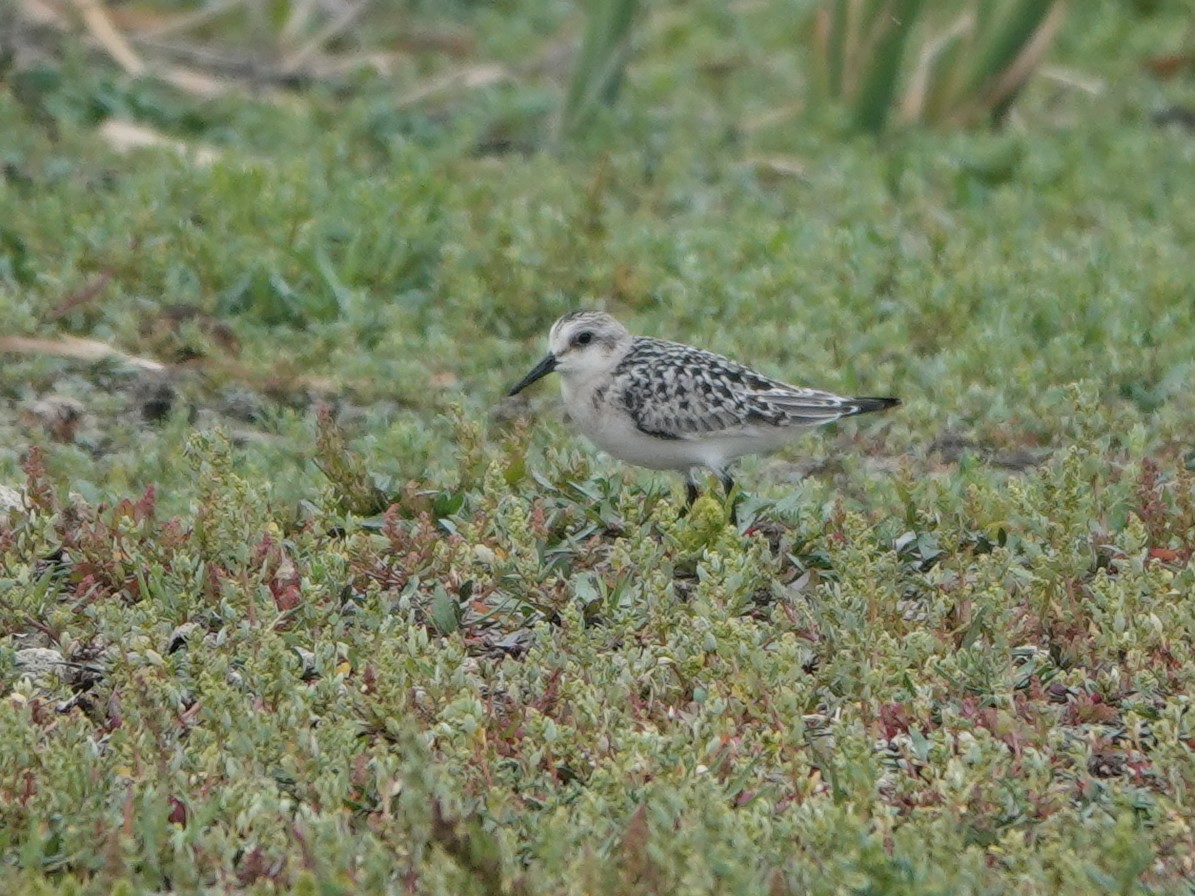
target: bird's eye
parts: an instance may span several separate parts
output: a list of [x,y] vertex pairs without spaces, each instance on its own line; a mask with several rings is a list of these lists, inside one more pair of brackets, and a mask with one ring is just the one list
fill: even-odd
[[591,343],[593,339],[593,333],[589,331],[585,331],[575,336],[574,344],[583,346]]

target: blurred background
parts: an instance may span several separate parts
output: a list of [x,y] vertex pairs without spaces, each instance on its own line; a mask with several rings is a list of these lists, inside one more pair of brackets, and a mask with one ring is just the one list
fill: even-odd
[[320,401],[388,447],[374,461],[398,479],[454,464],[448,409],[487,419],[506,385],[539,355],[549,322],[574,306],[605,306],[642,332],[704,344],[781,376],[841,391],[904,395],[910,404],[888,434],[893,456],[919,444],[1024,465],[1071,437],[1062,389],[1087,380],[1105,428],[1127,430],[1148,419],[1152,439],[1165,444],[1191,423],[1192,148],[1195,143],[1194,13],[1183,1],[809,0],[382,3],[346,0],[182,3],[9,0],[0,11],[0,299],[5,321],[1,466],[11,474],[30,439],[47,441],[69,469],[71,454],[119,464],[80,478],[86,490],[108,477],[152,482],[186,429],[208,421],[232,427],[273,465],[300,466]]

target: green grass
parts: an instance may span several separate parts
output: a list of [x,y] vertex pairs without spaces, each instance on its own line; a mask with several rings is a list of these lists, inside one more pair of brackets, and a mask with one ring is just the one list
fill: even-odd
[[[834,115],[785,112],[803,95],[797,26],[767,4],[658,6],[638,21],[621,96],[568,145],[552,140],[564,84],[537,74],[399,109],[394,81],[363,77],[335,93],[314,88],[277,106],[241,97],[205,103],[118,76],[79,50],[0,79],[0,311],[6,336],[91,338],[171,365],[164,376],[46,356],[0,355],[0,484],[22,493],[21,507],[0,511],[0,892],[1068,894],[1181,892],[1192,874],[1195,513],[1193,134],[1151,124],[1153,110],[1192,99],[1190,81],[1154,82],[1140,66],[1188,22],[1183,4],[1102,2],[1068,19],[1049,62],[1105,84],[1098,96],[1034,79],[1004,132],[890,132],[882,142],[850,136]],[[680,482],[602,457],[559,421],[552,381],[515,403],[503,394],[542,354],[547,327],[562,311],[601,304],[642,333],[697,342],[787,379],[856,394],[899,394],[904,408],[809,435],[775,457],[744,463],[741,529],[712,498],[679,518]],[[452,25],[474,36],[477,58],[513,65],[579,22],[570,3],[452,8]],[[158,151],[114,154],[93,127],[115,112],[224,152],[207,167]],[[76,425],[46,428],[36,404],[51,395],[81,403]],[[50,648],[74,665],[32,676],[28,648]],[[431,55],[399,87],[455,64]],[[766,161],[799,162],[799,178]]]

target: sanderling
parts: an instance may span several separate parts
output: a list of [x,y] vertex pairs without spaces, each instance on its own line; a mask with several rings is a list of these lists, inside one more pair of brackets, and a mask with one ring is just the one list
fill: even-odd
[[595,445],[625,462],[654,469],[686,471],[686,498],[690,505],[697,497],[696,471],[706,467],[717,475],[729,496],[734,484],[727,468],[740,457],[775,450],[805,430],[846,417],[900,405],[898,398],[849,397],[781,383],[727,358],[692,346],[646,337],[636,337],[610,315],[595,311],[576,311],[560,317],[549,331],[549,354],[508,392],[513,396],[552,371],[560,373],[562,397],[568,416]]

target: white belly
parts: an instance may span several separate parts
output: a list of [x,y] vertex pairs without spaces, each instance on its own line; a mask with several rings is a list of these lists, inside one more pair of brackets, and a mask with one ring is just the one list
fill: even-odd
[[696,437],[668,439],[646,434],[637,428],[628,414],[609,404],[593,405],[592,394],[570,394],[566,387],[562,392],[566,409],[573,424],[597,447],[617,458],[631,464],[658,470],[685,470],[703,466],[720,472],[738,458],[746,455],[773,451],[794,438],[806,427],[796,428],[753,427],[749,430],[704,434]]
[[659,470],[686,470],[692,467],[706,465],[705,454],[700,443],[682,439],[664,439],[648,435],[638,430],[627,416],[611,414],[595,415],[575,419],[574,423],[595,445],[613,456],[631,464]]

